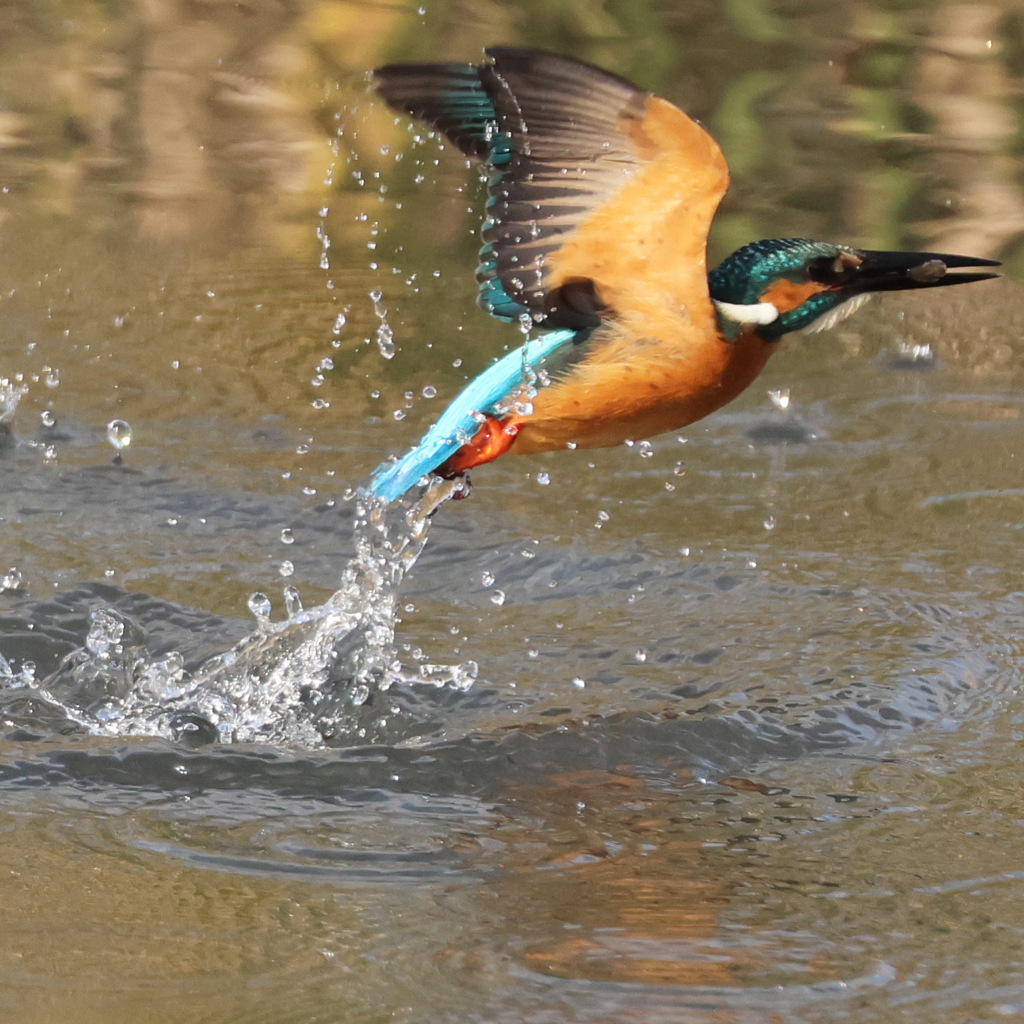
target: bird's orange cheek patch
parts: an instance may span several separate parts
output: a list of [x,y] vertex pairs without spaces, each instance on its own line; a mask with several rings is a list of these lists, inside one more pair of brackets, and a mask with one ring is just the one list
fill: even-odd
[[819,283],[811,281],[805,282],[796,282],[780,279],[769,286],[759,297],[759,301],[770,303],[778,309],[780,314],[784,314],[800,306],[811,297],[825,290],[825,286]]

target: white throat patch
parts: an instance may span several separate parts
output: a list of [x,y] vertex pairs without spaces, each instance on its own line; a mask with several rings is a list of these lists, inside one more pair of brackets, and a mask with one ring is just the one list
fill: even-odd
[[738,324],[767,325],[777,320],[780,314],[778,308],[770,302],[763,302],[751,304],[736,304],[717,300],[713,300],[714,305],[721,316]]
[[868,292],[854,296],[821,316],[804,329],[804,333],[815,333],[830,329],[850,315],[866,303],[872,297]]

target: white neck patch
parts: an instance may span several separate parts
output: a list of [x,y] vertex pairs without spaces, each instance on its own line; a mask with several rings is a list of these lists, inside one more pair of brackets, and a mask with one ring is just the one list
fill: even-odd
[[736,304],[717,300],[713,300],[714,305],[721,316],[738,324],[767,325],[778,319],[780,313],[777,307],[769,302],[763,302],[751,304]]

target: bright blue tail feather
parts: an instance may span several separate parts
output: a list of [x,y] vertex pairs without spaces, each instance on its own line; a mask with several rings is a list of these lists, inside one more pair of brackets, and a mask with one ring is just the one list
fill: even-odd
[[553,354],[574,342],[578,337],[578,332],[566,329],[546,333],[530,339],[524,345],[501,358],[467,385],[420,441],[417,446],[396,462],[382,464],[374,473],[369,487],[370,493],[385,501],[394,501],[412,487],[424,476],[437,468],[460,447],[471,439],[479,426],[474,414],[494,413],[499,404],[513,394],[527,381],[529,373],[538,371]]

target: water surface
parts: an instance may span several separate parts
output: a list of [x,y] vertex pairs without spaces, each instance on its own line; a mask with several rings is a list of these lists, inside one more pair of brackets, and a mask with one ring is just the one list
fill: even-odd
[[[1024,225],[1016,102],[1021,93],[1020,16],[1013,4],[825,4],[510,4],[316,4],[287,8],[15,6],[0,16],[0,366],[9,414],[0,459],[1,812],[0,1006],[18,1020],[347,1021],[965,1021],[1014,1019],[1024,1007],[1019,794],[1022,451],[1020,237]],[[734,181],[710,242],[714,259],[754,237],[806,235],[874,247],[928,248],[1004,259],[1008,276],[994,284],[879,300],[829,333],[788,339],[750,392],[706,422],[643,447],[505,460],[477,471],[471,500],[446,505],[414,539],[401,521],[363,525],[351,491],[382,458],[411,444],[463,382],[519,336],[475,311],[472,274],[482,187],[460,158],[382,109],[366,92],[365,70],[395,59],[473,59],[492,41],[552,46],[639,80],[698,115],[722,143]],[[399,586],[379,545],[423,551]],[[128,422],[132,441],[115,464],[106,425]]]

